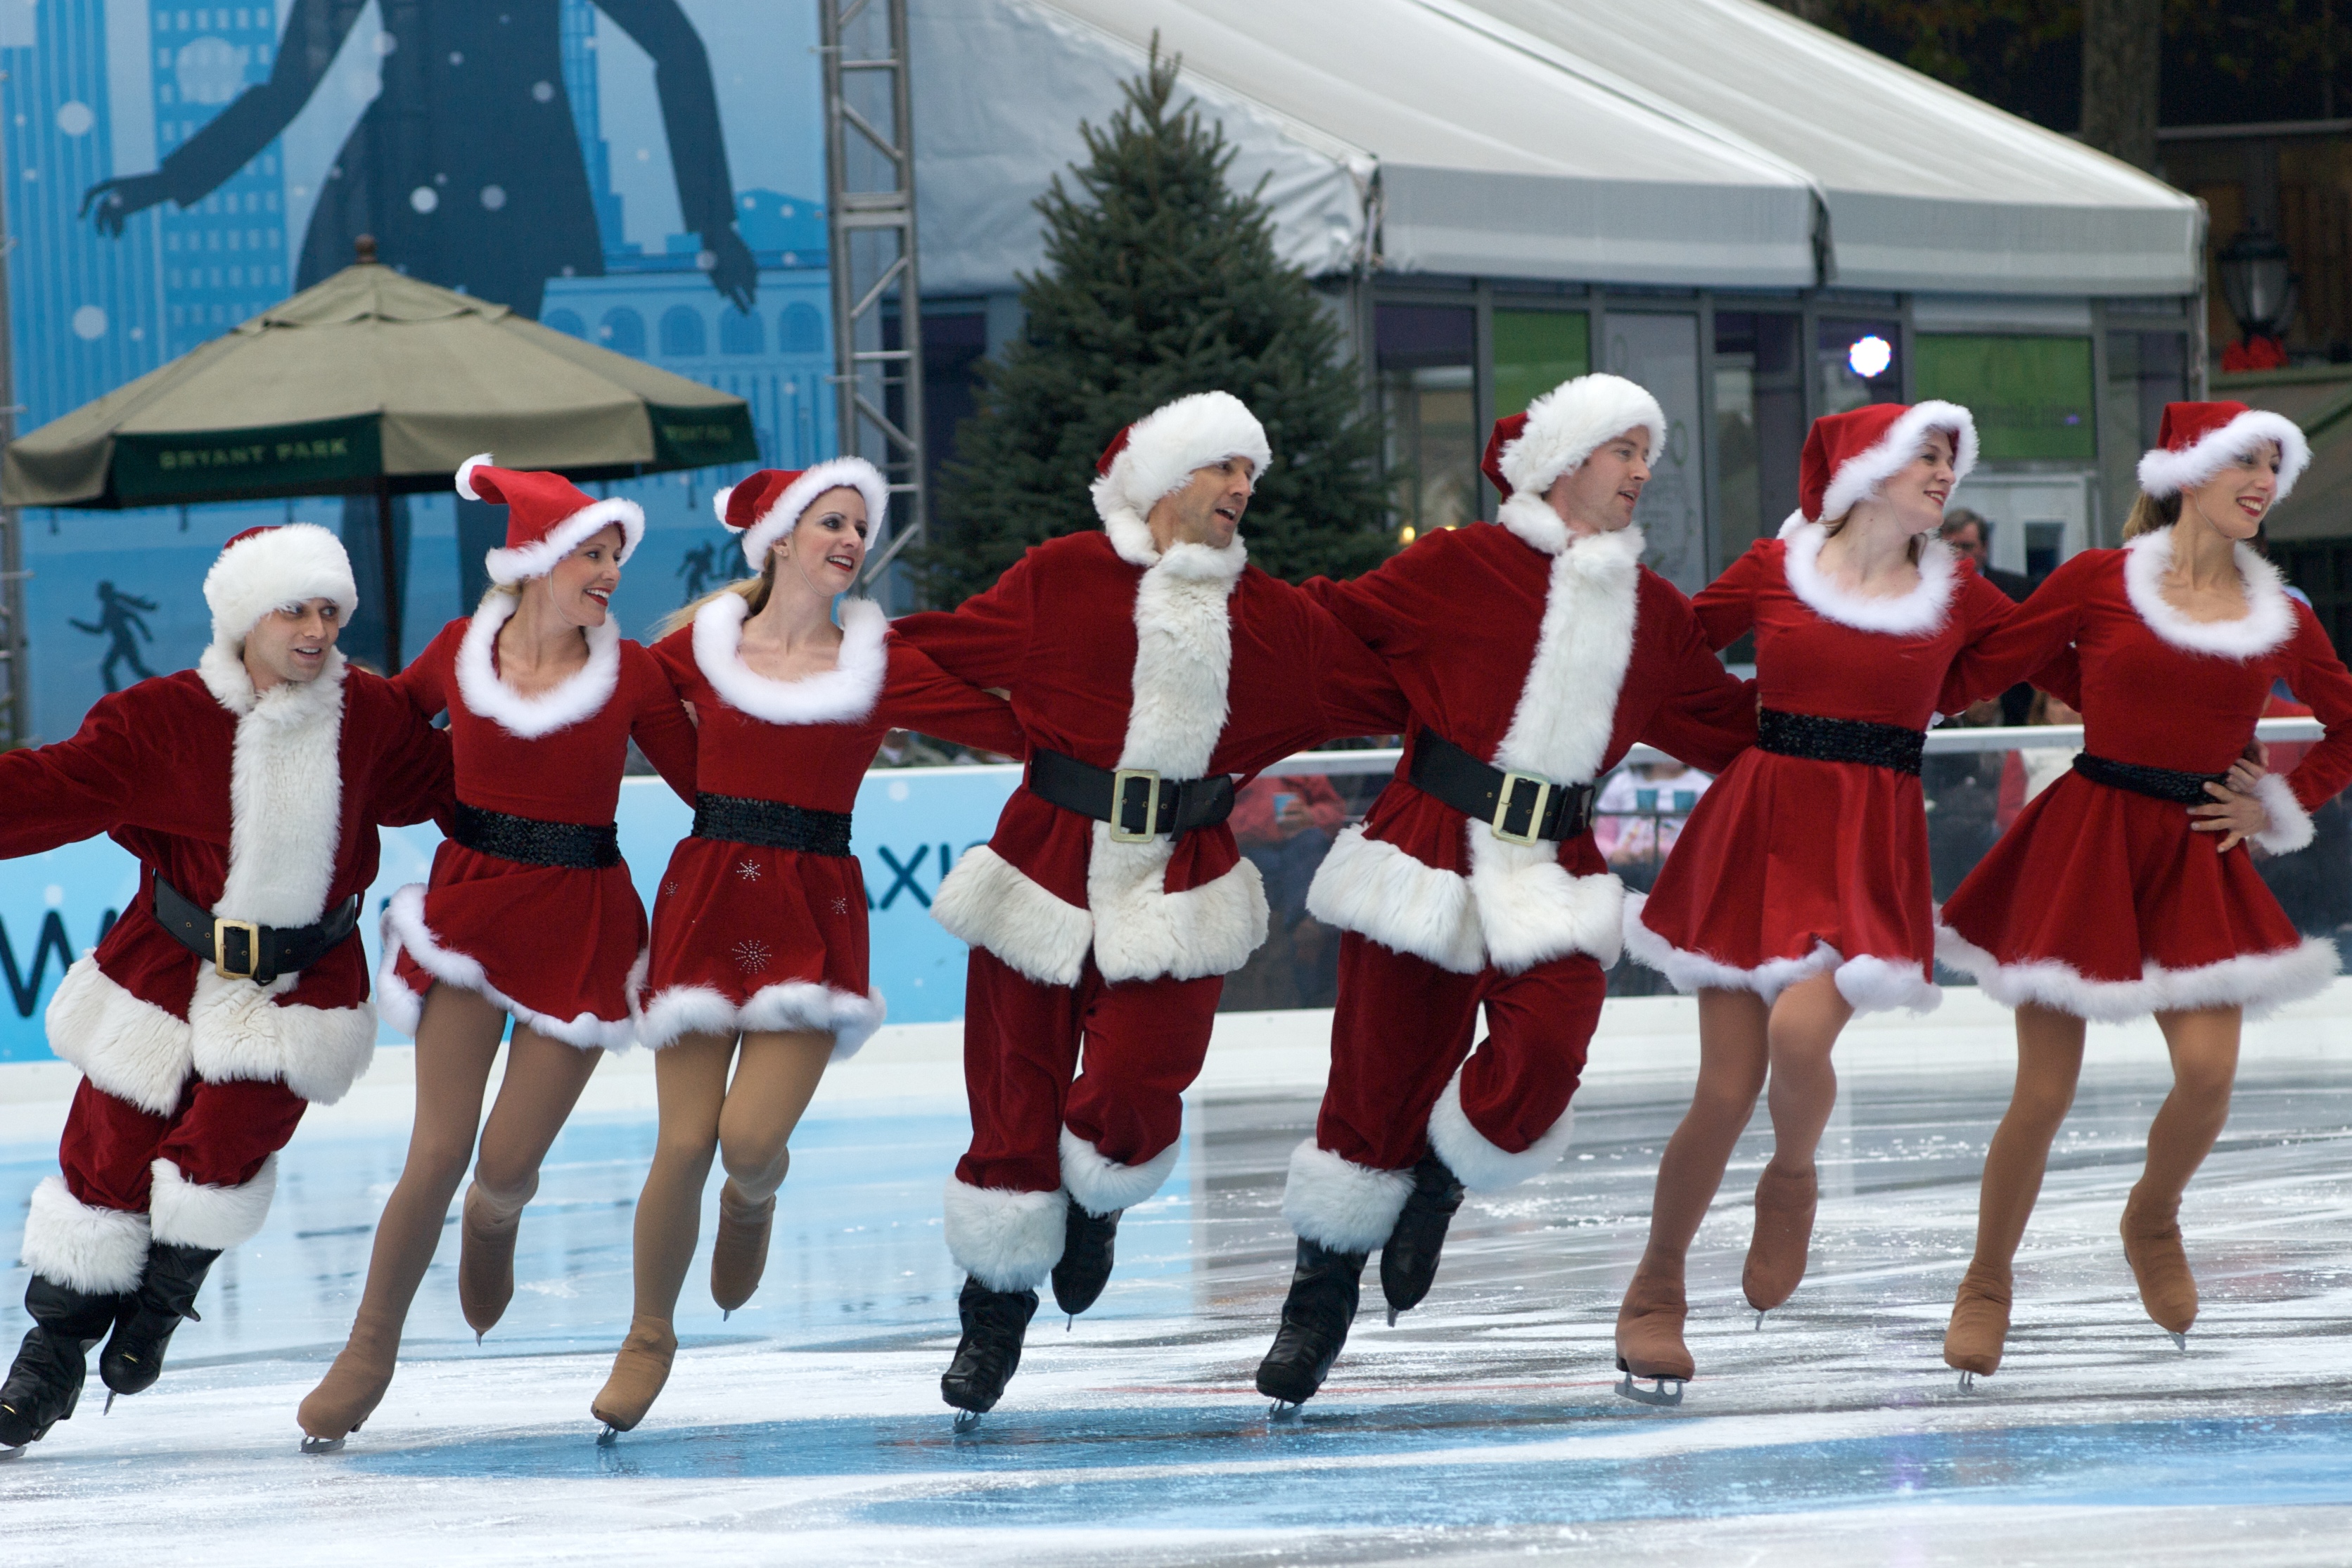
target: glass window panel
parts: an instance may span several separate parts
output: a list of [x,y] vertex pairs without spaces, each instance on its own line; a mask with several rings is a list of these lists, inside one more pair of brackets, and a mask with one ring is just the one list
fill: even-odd
[[1771,537],[1797,504],[1800,457],[1806,429],[1802,380],[1801,319],[1793,315],[1718,311],[1715,318],[1715,414],[1717,437],[1717,562],[1729,562],[1758,538]]
[[1494,407],[1497,419],[1523,412],[1535,398],[1591,370],[1590,318],[1585,312],[1525,309],[1496,309],[1492,320]]
[[1397,523],[1415,534],[1427,528],[1462,526],[1477,518],[1477,468],[1481,434],[1475,426],[1474,312],[1467,308],[1381,305],[1375,308],[1376,372]]
[[1941,398],[1968,407],[1974,416],[1983,457],[1988,460],[2089,459],[2096,457],[2092,340],[2086,337],[1937,334],[1918,338],[1916,385],[1920,398]]
[[1669,423],[1665,450],[1653,455],[1652,477],[1636,509],[1635,519],[1646,535],[1646,559],[1654,569],[1687,592],[1696,592],[1709,579],[1706,531],[1706,507],[1698,433],[1703,413],[1698,360],[1698,318],[1693,313],[1611,313],[1606,325],[1607,369],[1648,389],[1657,400]]
[[1817,360],[1821,374],[1821,413],[1843,413],[1872,403],[1902,402],[1901,326],[1895,320],[1824,319],[1818,322]]
[[2156,446],[2164,404],[2186,399],[2186,334],[2178,332],[2115,331],[2108,335],[2110,395],[2123,398],[2125,406],[2132,411],[2137,437],[2134,455]]

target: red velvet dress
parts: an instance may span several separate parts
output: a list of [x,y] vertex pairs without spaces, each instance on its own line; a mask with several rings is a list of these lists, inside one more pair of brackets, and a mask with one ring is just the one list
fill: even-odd
[[[1626,948],[1687,993],[1702,987],[1754,990],[1769,1001],[1790,984],[1833,970],[1841,994],[1859,1011],[1932,1008],[1941,998],[1933,982],[1935,933],[1924,797],[1918,777],[1874,765],[1789,757],[1758,747],[1743,752],[1698,802],[1648,897],[1627,896]],[[1780,538],[1759,541],[1693,601],[1709,641],[1719,649],[1752,627],[1757,636],[1759,701],[1767,709],[1925,730],[1935,713],[1953,659],[2013,612],[2010,601],[1938,541],[1926,544],[1916,589],[1896,599],[1861,598],[1840,591],[1819,572],[1820,524],[1790,524]]]
[[[428,883],[401,888],[384,916],[384,961],[378,977],[378,1009],[397,1027],[414,1035],[425,994],[436,981],[476,991],[542,1034],[577,1046],[621,1049],[635,1036],[634,1001],[645,973],[647,922],[625,862],[593,869],[529,864],[472,851],[450,839],[437,848]],[[394,682],[425,716],[448,711],[458,801],[478,809],[540,821],[594,826],[613,823],[631,737],[677,791],[690,801],[695,790],[695,734],[670,681],[645,648],[621,637],[613,621],[589,632],[589,664],[552,691],[525,698],[505,685],[497,674],[496,639],[517,601],[497,593],[472,618],[451,622]]]
[[[819,1030],[835,1034],[836,1061],[853,1054],[884,1020],[884,998],[868,988],[867,899],[857,858],[688,837],[675,847],[654,909],[651,966],[644,994],[639,1040],[656,1050],[689,1032],[731,1036],[740,1030]],[[1007,704],[947,675],[914,646],[889,636],[886,616],[866,600],[843,605],[843,644],[835,671],[785,683],[755,674],[738,656],[747,601],[732,594],[718,598],[650,652],[698,716],[698,786],[713,794],[847,814],[884,735],[907,727],[992,751],[1019,756],[1026,744]]]
[[[2218,853],[2219,836],[2193,831],[2188,806],[2100,784],[2071,770],[2034,799],[1942,908],[1938,955],[2008,1006],[2027,1002],[2108,1022],[2158,1011],[2241,1006],[2256,1015],[2322,990],[2338,971],[2333,942],[2302,937],[2258,873],[2247,846]],[[2352,680],[2311,612],[2284,593],[2276,570],[2242,545],[2238,558],[2250,611],[2239,621],[2193,622],[2164,601],[2158,586],[2171,559],[2171,534],[2162,530],[2117,550],[2084,551],[2068,561],[1954,671],[1962,693],[1992,691],[2074,645],[2081,691],[2066,695],[2084,714],[2085,750],[2095,758],[2192,773],[2222,774],[2240,755],[2279,679],[2322,719],[2327,734],[2286,773],[2265,776],[2259,790],[2272,824],[2254,840],[2274,853],[2302,849],[2314,836],[2309,812],[2352,781]]]

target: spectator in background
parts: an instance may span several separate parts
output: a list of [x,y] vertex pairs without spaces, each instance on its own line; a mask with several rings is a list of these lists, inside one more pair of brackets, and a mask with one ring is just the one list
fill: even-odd
[[874,758],[872,766],[878,768],[935,767],[948,765],[957,760],[950,753],[929,738],[904,729],[892,729],[886,735]]
[[[1996,834],[2004,833],[2025,806],[2071,768],[2079,746],[2022,747],[2005,755],[1995,816]],[[2046,692],[2035,691],[2027,721],[2031,727],[2081,725],[2083,716],[2062,699]]]
[[1672,758],[1624,767],[1611,776],[1598,797],[1595,809],[1594,841],[1613,870],[1627,885],[1645,892],[1654,881],[1664,854],[1672,848],[1690,810],[1712,780],[1711,776]]
[[2023,602],[2034,585],[2027,576],[1994,567],[1990,559],[1991,524],[1972,509],[1956,507],[1948,510],[1937,535],[1958,553],[1973,561],[1980,574],[2013,601]]
[[1307,889],[1348,814],[1345,804],[1327,776],[1259,776],[1240,790],[1229,819],[1239,848],[1262,873],[1270,913],[1282,929],[1296,927],[1304,916]]

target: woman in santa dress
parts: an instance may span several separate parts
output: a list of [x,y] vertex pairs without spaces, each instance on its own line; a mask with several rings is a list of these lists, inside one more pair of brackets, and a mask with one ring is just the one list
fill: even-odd
[[1773,539],[1759,541],[1693,601],[1702,626],[1717,649],[1754,631],[1759,697],[1759,738],[1699,800],[1648,896],[1627,895],[1626,951],[1698,998],[1702,1061],[1693,1103],[1663,1155],[1648,1246],[1620,1311],[1619,1364],[1632,1377],[1685,1381],[1694,1371],[1684,1340],[1684,1259],[1768,1075],[1775,1153],[1759,1180],[1743,1289],[1759,1312],[1782,1303],[1803,1277],[1817,1193],[1813,1155],[1836,1099],[1831,1047],[1856,1011],[1935,1006],[1933,910],[1919,758],[1953,657],[2010,613],[2011,601],[1934,536],[1951,489],[1973,466],[1977,444],[1969,413],[1953,404],[1874,405],[1815,421],[1801,462],[1801,509]]
[[634,1321],[591,1413],[612,1432],[634,1428],[664,1386],[677,1345],[671,1320],[697,1240],[702,1195],[715,1153],[725,1167],[710,1271],[713,1298],[728,1312],[750,1299],[761,1277],[791,1135],[829,1061],[852,1056],[884,1019],[883,998],[868,989],[867,894],[850,845],[852,806],[885,734],[904,727],[1007,755],[1027,749],[1009,705],[946,674],[915,646],[891,637],[881,608],[866,599],[834,600],[853,590],[887,501],[887,481],[868,462],[848,456],[798,473],[763,469],[713,500],[756,573],[681,613],[652,651],[685,699],[698,729],[695,832],[675,848],[657,896],[639,1037],[656,1055],[659,1139],[635,1213]]
[[[634,1036],[634,989],[646,972],[646,919],[617,847],[614,816],[631,739],[688,800],[695,797],[695,734],[668,677],[645,649],[621,638],[607,604],[645,525],[634,501],[592,499],[559,476],[495,469],[482,456],[458,471],[459,494],[509,506],[507,544],[486,557],[494,586],[471,618],[451,622],[394,683],[426,717],[447,711],[456,771],[455,832],[437,848],[428,883],[402,888],[386,912],[377,1002],[383,1016],[416,1038],[416,1113],[407,1160],[378,1226],[365,1289],[349,1343],[298,1415],[312,1450],[335,1447],[372,1412],[390,1384],[404,1317],[438,1241],[451,1197],[481,1135],[461,1222],[460,1304],[478,1336],[498,1321],[511,1296],[515,1237],[542,1159],[604,1050],[624,1048]],[[513,1025],[503,1081],[486,1124],[480,1115],[486,1082],[509,1018]]]
[[[2242,1019],[2317,993],[2338,971],[2334,944],[2301,936],[2259,874],[2244,840],[2283,854],[2312,841],[2311,811],[2352,780],[2352,681],[2315,616],[2285,592],[2278,572],[2246,543],[2309,461],[2305,437],[2286,418],[2226,402],[2168,405],[2120,549],[2084,550],[2057,569],[2009,624],[1963,659],[1954,676],[1961,692],[1988,693],[2072,646],[2086,738],[2071,771],[2036,798],[1941,909],[1940,956],[2016,1011],[2018,1068],[2012,1101],[1986,1155],[1975,1255],[1958,1292],[1944,1356],[1968,1381],[1998,1369],[2009,1319],[2014,1257],[2081,1070],[2086,1020],[2120,1021],[2153,1013],[2168,1046],[2176,1082],[2149,1127],[2146,1166],[2122,1213],[2122,1244],[2148,1316],[2183,1344],[2198,1303],[2176,1217],[2180,1197],[2226,1120]],[[2326,735],[2284,777],[2242,760],[2277,681],[2321,718]]]

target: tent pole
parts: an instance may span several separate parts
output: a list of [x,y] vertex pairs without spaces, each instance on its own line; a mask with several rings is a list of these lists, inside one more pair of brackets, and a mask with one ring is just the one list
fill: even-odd
[[398,570],[398,555],[394,528],[394,498],[389,478],[379,479],[376,487],[378,540],[383,587],[383,611],[386,622],[383,653],[383,673],[387,677],[398,674],[403,666],[401,649],[402,618],[402,588]]

